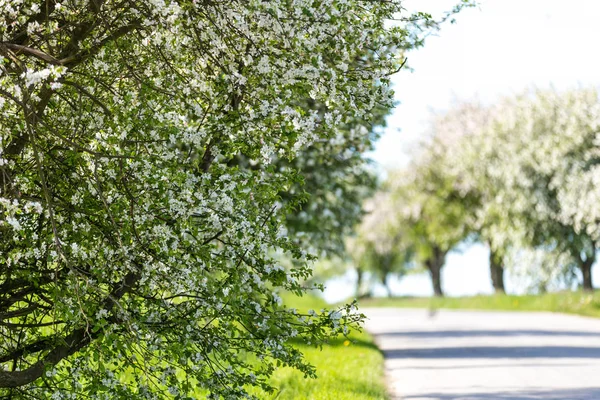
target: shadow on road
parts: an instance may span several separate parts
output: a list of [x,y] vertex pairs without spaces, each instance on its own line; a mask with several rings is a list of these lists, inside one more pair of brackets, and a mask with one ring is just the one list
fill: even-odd
[[486,336],[491,337],[535,336],[563,336],[586,337],[593,337],[600,338],[600,333],[596,332],[574,331],[546,330],[441,330],[439,331],[417,331],[395,332],[387,332],[378,334],[382,336],[416,338],[449,338],[472,337],[482,337]]
[[540,314],[506,314],[459,312],[438,316],[433,323],[416,311],[393,310],[372,312],[371,329],[386,358],[386,374],[393,394],[391,399],[417,400],[600,400],[600,321],[592,319],[574,319],[560,315]]
[[504,358],[502,359],[537,358],[600,358],[600,347],[551,346],[538,346],[532,347],[526,346],[520,347],[502,346],[498,347],[488,346],[474,346],[470,347],[453,347],[419,348],[393,349],[384,351],[385,357],[390,359],[397,358],[416,358],[449,359],[453,358],[460,359],[479,359],[484,358],[495,359]]
[[596,400],[600,399],[600,388],[587,388],[584,389],[548,390],[501,391],[484,393],[467,394],[463,395],[434,393],[425,393],[414,396],[406,396],[402,398],[405,400],[493,400],[535,400],[539,399],[550,400]]
[[[500,364],[484,364],[460,365],[440,366],[436,365],[420,366],[395,366],[390,369],[397,370],[423,370],[427,371],[440,370],[478,369],[493,369],[498,368],[503,369],[508,367],[529,368],[531,367],[536,368],[548,366],[548,363],[521,363],[509,364],[504,363]],[[577,367],[588,366],[592,364],[585,364],[580,362],[578,363],[551,363],[552,368],[561,367]]]

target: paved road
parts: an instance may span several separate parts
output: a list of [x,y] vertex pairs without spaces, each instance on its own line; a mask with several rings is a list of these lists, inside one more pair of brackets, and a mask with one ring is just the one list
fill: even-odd
[[426,310],[388,309],[367,309],[362,311],[369,317],[366,327],[375,337],[386,358],[386,372],[389,388],[394,400],[477,400],[505,399],[600,400],[600,319],[594,319],[550,313],[524,313],[457,311],[438,311],[434,317]]

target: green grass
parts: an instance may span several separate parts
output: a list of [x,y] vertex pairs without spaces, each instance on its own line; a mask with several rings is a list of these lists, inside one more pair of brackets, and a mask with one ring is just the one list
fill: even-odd
[[345,339],[340,339],[325,346],[320,350],[305,346],[299,346],[308,359],[317,369],[317,379],[305,379],[302,374],[289,368],[282,368],[275,373],[272,379],[272,384],[280,390],[272,396],[255,392],[261,398],[283,400],[348,400],[363,399],[368,400],[387,399],[383,376],[383,357],[381,353],[373,343],[371,337],[364,333],[351,334],[353,343],[345,343]]
[[[272,384],[279,388],[278,392],[272,395],[256,393],[260,398],[283,400],[363,400],[387,399],[383,373],[383,355],[374,344],[372,339],[367,333],[352,332],[348,341],[343,337],[323,346],[322,350],[302,345],[297,345],[305,355],[308,361],[315,365],[318,377],[314,379],[305,379],[301,373],[289,368],[281,368],[273,375]],[[324,301],[312,296],[305,296],[299,299],[286,295],[285,300],[289,307],[294,307],[301,310],[329,308]]]
[[[275,371],[271,379],[271,384],[278,389],[275,393],[267,393],[258,388],[248,388],[250,393],[264,400],[388,400],[384,379],[383,355],[373,342],[372,337],[365,332],[352,331],[349,335],[349,341],[344,336],[331,341],[320,349],[305,345],[300,343],[296,345],[303,353],[308,361],[316,367],[317,379],[305,378],[303,373],[288,367],[282,367]],[[297,309],[303,313],[311,309],[318,311],[324,308],[329,309],[335,308],[318,297],[310,295],[299,298],[290,294],[282,296],[287,307]],[[196,398],[205,398],[208,392],[198,387],[195,393]],[[123,380],[132,380],[132,375],[124,375]]]
[[521,296],[511,295],[492,295],[486,296],[482,295],[469,297],[425,298],[412,298],[408,297],[396,298],[383,298],[365,299],[359,302],[359,307],[374,307],[433,308],[489,310],[530,311],[543,311],[567,313],[595,317],[600,317],[600,291],[593,294],[581,292],[558,292],[539,295],[525,295]]

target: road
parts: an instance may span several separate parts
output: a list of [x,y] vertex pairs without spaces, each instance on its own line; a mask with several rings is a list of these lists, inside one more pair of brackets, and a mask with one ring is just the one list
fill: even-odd
[[505,399],[600,400],[600,319],[595,319],[551,313],[522,313],[470,311],[439,311],[433,316],[427,310],[405,309],[362,309],[369,319],[365,326],[375,337],[386,358],[386,377],[393,400],[478,400]]

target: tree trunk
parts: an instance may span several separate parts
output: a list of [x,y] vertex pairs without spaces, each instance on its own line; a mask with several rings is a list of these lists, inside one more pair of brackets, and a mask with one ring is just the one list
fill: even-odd
[[363,281],[364,273],[363,269],[360,267],[356,267],[357,277],[356,287],[355,292],[356,290],[355,297],[360,299],[361,295],[361,289]]
[[387,293],[387,297],[391,297],[391,292],[390,288],[388,284],[388,278],[391,272],[393,260],[393,256],[390,254],[386,254],[380,258],[381,280],[381,282],[385,288]]
[[[592,267],[596,259],[597,243],[588,236],[579,237],[584,241],[583,246],[581,243],[577,244],[572,244],[569,249],[571,254],[576,261],[581,272],[583,280],[582,285],[583,290],[587,292],[592,292],[594,289],[592,281]],[[585,243],[586,240],[589,243]]]
[[387,297],[392,297],[392,292],[388,281],[389,273],[386,274],[382,276],[382,283],[387,293]]
[[432,281],[433,289],[435,298],[436,297],[442,297],[444,296],[443,291],[441,285],[441,268],[438,267],[440,266],[434,265],[433,267],[429,269],[430,274]]
[[495,293],[501,294],[505,294],[504,277],[504,271],[503,258],[498,252],[493,250],[490,244],[490,253],[489,260],[490,272],[492,283]]
[[592,277],[591,272],[592,266],[595,260],[595,254],[584,260],[580,260],[580,267],[583,277],[583,291],[593,291],[594,289],[592,282]]
[[447,252],[436,246],[433,246],[432,250],[432,254],[429,259],[426,260],[425,263],[429,271],[432,283],[434,295],[436,297],[442,297],[444,296],[442,288],[441,277],[441,270],[443,266],[445,261],[445,257]]

